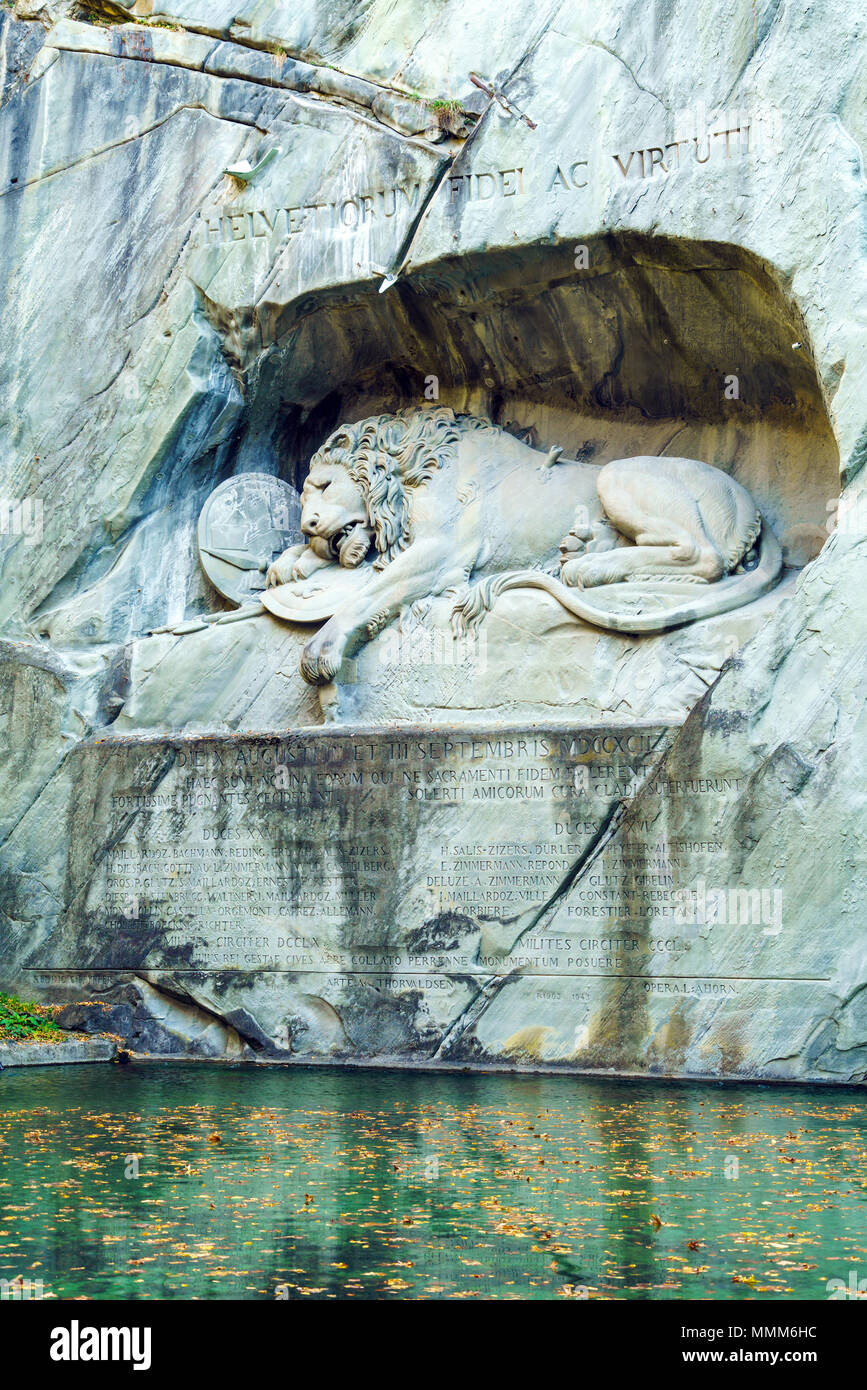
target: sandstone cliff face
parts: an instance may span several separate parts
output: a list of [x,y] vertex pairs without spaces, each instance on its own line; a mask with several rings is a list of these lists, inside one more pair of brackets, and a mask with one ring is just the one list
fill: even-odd
[[[551,607],[513,598],[489,622],[487,671],[463,682],[390,671],[382,633],[327,712],[345,721],[639,720],[681,730],[643,790],[594,809],[601,835],[533,912],[555,932],[591,875],[632,873],[660,842],[679,844],[670,887],[780,892],[782,923],[719,924],[690,948],[691,976],[726,975],[748,986],[732,1000],[594,994],[582,1033],[569,998],[539,1000],[517,979],[482,993],[457,985],[452,1005],[408,1018],[398,992],[380,1029],[376,1009],[297,991],[289,1008],[272,979],[243,997],[169,970],[146,985],[147,956],[122,988],[179,1000],[173,1036],[208,1038],[207,1050],[266,1047],[288,1026],[292,1053],[505,1059],[674,1072],[860,1079],[867,1073],[864,814],[865,515],[867,280],[864,155],[867,127],[864,18],[854,0],[811,4],[647,3],[516,5],[267,3],[14,4],[0,15],[0,216],[4,353],[0,356],[2,709],[0,951],[3,981],[34,993],[54,951],[79,909],[68,847],[87,821],[77,750],[86,739],[291,729],[321,724],[324,709],[296,672],[304,631],[265,618],[179,637],[149,632],[222,607],[195,561],[195,520],[213,486],[236,471],[273,472],[300,484],[308,456],[339,420],[422,402],[429,377],[454,409],[480,411],[590,462],[635,452],[691,455],[733,470],[762,505],[796,565],[822,552],[753,611],[648,646],[578,633]],[[635,948],[643,973],[653,973],[650,929]]]

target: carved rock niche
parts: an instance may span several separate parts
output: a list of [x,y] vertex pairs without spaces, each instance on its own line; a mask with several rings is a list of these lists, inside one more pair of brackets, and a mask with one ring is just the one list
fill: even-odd
[[[453,644],[447,595],[418,605],[346,662],[320,708],[287,661],[283,668],[283,704],[298,722],[534,718],[557,713],[583,719],[680,722],[729,659],[749,640],[793,586],[796,571],[819,553],[839,483],[839,456],[801,315],[774,268],[736,245],[605,234],[576,247],[547,245],[443,261],[413,270],[381,294],[376,280],[286,306],[265,301],[241,311],[205,301],[204,309],[244,390],[246,414],[236,445],[235,469],[254,470],[264,461],[300,489],[312,454],[338,424],[437,400],[458,412],[484,415],[542,451],[558,446],[566,457],[597,465],[636,454],[700,459],[730,474],[749,490],[782,544],[787,570],[774,591],[741,609],[657,636],[630,637],[592,629],[570,617],[545,593],[526,590],[505,594],[468,645]],[[248,639],[243,659],[252,664],[270,660],[259,640]],[[209,663],[208,646],[188,638],[184,655]],[[135,697],[121,720],[136,728]],[[298,653],[310,633],[297,627]],[[274,627],[266,617],[254,629]],[[532,476],[515,486],[536,486]]]

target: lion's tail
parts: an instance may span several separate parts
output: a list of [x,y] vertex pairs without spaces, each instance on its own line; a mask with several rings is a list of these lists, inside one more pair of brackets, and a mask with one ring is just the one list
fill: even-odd
[[751,570],[716,582],[703,589],[700,595],[674,607],[643,612],[617,612],[588,602],[585,590],[567,586],[553,576],[540,571],[529,570],[504,573],[481,581],[454,611],[453,622],[458,631],[474,625],[492,608],[500,594],[509,590],[523,588],[539,588],[551,595],[570,613],[588,623],[599,628],[631,634],[657,633],[720,614],[754,601],[773,587],[782,569],[782,553],[778,542],[766,521],[762,523],[758,564]]

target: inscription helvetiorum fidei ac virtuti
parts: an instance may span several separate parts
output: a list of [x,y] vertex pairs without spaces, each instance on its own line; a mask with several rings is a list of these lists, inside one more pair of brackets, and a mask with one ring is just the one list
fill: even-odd
[[816,18],[719,19],[727,41],[707,54],[648,38],[637,2],[614,21],[553,2],[533,19],[509,4],[440,16],[462,39],[443,46],[423,22],[374,5],[363,31],[243,2],[224,23],[197,0],[180,0],[155,22],[123,5],[3,13],[0,216],[15,275],[5,291],[2,713],[0,983],[32,997],[78,1003],[142,1053],[244,1058],[853,1081],[867,1070],[863,917],[863,494],[865,263],[850,229],[863,211],[862,128],[853,75]]

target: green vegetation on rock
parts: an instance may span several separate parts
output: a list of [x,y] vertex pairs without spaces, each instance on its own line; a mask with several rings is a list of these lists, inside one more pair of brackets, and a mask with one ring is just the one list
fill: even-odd
[[0,992],[0,1041],[9,1042],[34,1040],[47,1042],[60,1041],[66,1036],[53,1022],[58,1007],[38,1005],[26,1002],[14,996]]

